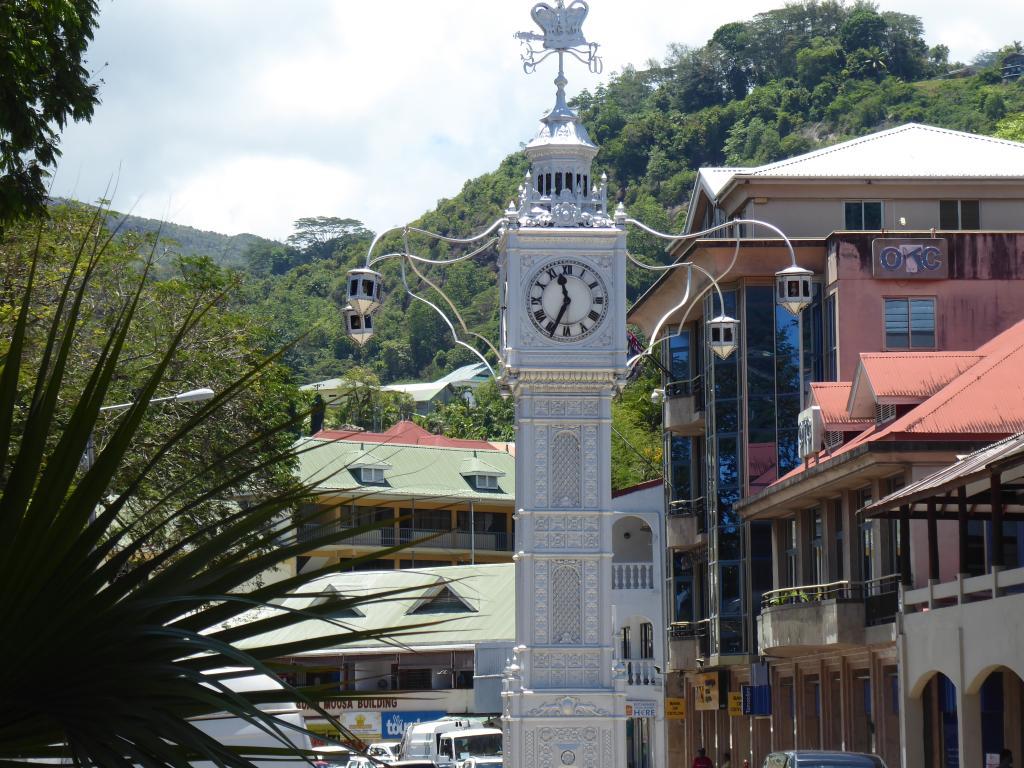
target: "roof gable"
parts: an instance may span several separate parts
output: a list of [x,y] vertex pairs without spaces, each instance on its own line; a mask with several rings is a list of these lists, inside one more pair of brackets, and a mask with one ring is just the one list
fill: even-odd
[[861,353],[854,379],[850,387],[847,410],[851,418],[873,418],[875,404],[912,404],[922,402],[984,358],[978,352],[911,352],[907,352]]

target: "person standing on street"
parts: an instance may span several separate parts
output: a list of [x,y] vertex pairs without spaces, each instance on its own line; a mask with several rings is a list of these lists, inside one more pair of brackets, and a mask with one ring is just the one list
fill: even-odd
[[697,751],[697,756],[693,759],[692,768],[714,768],[713,762],[706,755],[706,751],[704,747],[700,747]]

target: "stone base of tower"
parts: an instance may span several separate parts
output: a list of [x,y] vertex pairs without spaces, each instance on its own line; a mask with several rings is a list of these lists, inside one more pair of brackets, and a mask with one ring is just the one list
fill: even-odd
[[626,694],[609,691],[562,693],[551,691],[519,691],[503,693],[503,708],[502,727],[504,735],[503,764],[504,768],[621,768],[626,765]]

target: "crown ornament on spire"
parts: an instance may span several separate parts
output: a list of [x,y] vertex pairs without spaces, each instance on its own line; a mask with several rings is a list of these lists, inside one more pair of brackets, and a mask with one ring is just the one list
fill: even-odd
[[[531,16],[543,33],[529,32],[518,32],[513,36],[521,41],[525,49],[522,55],[524,72],[532,74],[539,64],[555,53],[559,54],[559,68],[561,73],[563,55],[567,53],[586,65],[593,74],[600,74],[603,68],[602,60],[597,55],[598,43],[588,43],[583,34],[582,25],[589,12],[589,7],[585,0],[574,0],[567,7],[563,0],[557,0],[555,7],[540,1],[531,8]],[[533,47],[533,42],[541,42],[541,49]]]

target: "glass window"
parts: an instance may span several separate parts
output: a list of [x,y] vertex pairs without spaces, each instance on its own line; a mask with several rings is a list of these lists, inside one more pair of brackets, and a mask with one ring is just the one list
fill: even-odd
[[880,230],[882,226],[882,201],[845,201],[844,206],[845,229],[855,231],[863,231]]
[[930,297],[916,297],[912,298],[885,298],[885,345],[887,349],[925,349],[934,348],[936,344],[935,323],[935,299]]
[[940,208],[940,230],[973,230],[980,229],[980,202],[976,200],[940,200],[939,204]]
[[786,541],[785,559],[786,565],[786,574],[787,586],[793,587],[799,585],[798,552],[797,524],[795,520],[784,521]]
[[825,300],[824,320],[825,346],[825,379],[831,381],[837,381],[839,376],[837,350],[838,346],[837,321],[837,295],[833,293],[827,296]]

